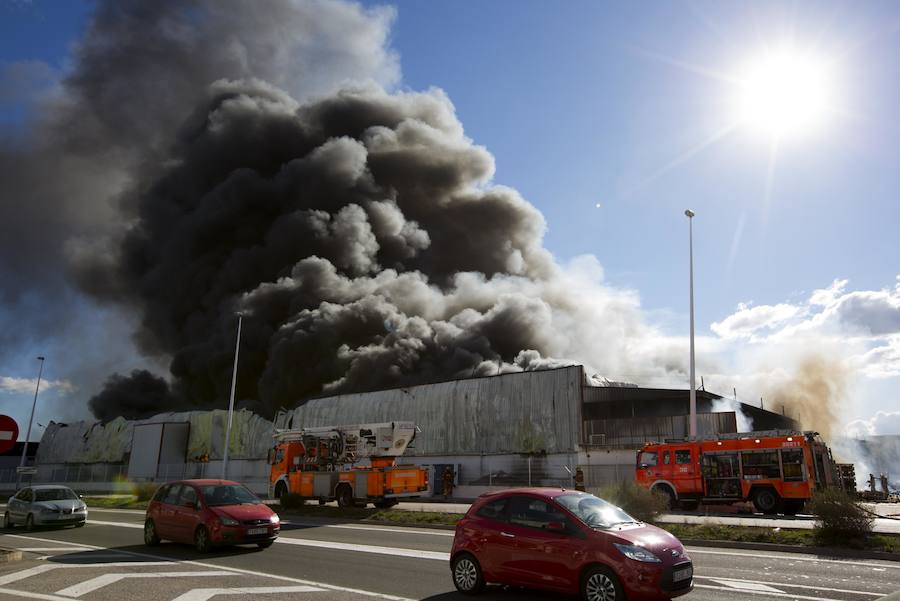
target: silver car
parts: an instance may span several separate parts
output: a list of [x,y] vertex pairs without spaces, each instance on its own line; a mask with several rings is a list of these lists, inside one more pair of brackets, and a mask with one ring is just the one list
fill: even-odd
[[4,517],[4,522],[6,527],[24,524],[26,529],[30,530],[37,526],[66,525],[84,526],[87,518],[87,507],[80,497],[68,487],[56,485],[37,485],[21,489],[16,495],[9,499]]

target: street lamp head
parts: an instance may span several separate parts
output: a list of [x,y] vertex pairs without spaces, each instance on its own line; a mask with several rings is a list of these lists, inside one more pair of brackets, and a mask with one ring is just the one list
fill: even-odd
[[695,214],[692,210],[688,209],[683,213],[689,218],[693,218],[695,215]]
[[38,356],[37,359],[37,360],[42,361],[46,360],[44,359],[46,358],[42,356]]

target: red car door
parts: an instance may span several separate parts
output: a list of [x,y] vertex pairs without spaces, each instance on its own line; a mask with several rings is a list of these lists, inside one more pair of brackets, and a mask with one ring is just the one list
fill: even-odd
[[477,522],[472,526],[478,551],[476,555],[483,571],[499,582],[508,582],[508,577],[503,566],[505,559],[514,549],[515,541],[508,531],[506,509],[509,498],[504,497],[487,503],[473,516]]
[[177,505],[174,508],[173,524],[176,531],[177,540],[189,543],[193,542],[195,529],[199,521],[200,513],[198,501],[198,492],[192,485],[184,484],[182,486]]
[[165,495],[161,500],[155,520],[156,531],[158,536],[163,539],[172,540],[179,540],[175,514],[175,510],[182,490],[182,484],[177,484],[170,485]]
[[577,567],[582,553],[581,542],[564,512],[547,500],[534,497],[516,496],[511,499],[509,511],[510,532],[515,536],[516,546],[514,555],[508,559],[508,569],[515,575],[517,583],[528,586],[571,590],[577,581]]

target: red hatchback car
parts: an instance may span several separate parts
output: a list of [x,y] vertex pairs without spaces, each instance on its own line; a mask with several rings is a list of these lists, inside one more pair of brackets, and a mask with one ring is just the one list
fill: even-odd
[[193,544],[198,551],[205,552],[215,545],[255,544],[262,548],[271,546],[280,532],[280,520],[278,515],[262,502],[257,496],[244,486],[236,482],[221,480],[187,480],[166,484],[159,488],[147,508],[144,529],[144,540],[146,545],[153,546],[164,540]]
[[484,494],[478,498],[457,526],[451,556],[451,573],[456,589],[465,594],[477,594],[488,582],[553,590],[569,594],[580,594],[585,601],[660,600],[682,595],[692,590],[693,565],[679,540],[664,530],[635,520],[617,507],[591,494],[563,489],[531,488]]

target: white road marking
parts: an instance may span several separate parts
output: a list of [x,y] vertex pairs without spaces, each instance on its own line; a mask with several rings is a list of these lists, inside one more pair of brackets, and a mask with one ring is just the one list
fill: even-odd
[[89,519],[88,518],[87,523],[90,524],[111,526],[140,529],[143,529],[143,524],[126,522],[105,521]]
[[839,589],[826,587],[805,585],[789,583],[781,583],[753,580],[715,577],[700,575],[694,573],[694,579],[712,580],[724,584],[727,582],[738,582],[758,584],[803,589],[863,595],[878,597],[884,596],[885,593],[879,592],[871,592],[856,590]]
[[783,593],[785,592],[764,584],[754,582],[737,580],[730,580],[714,578],[708,578],[718,584],[735,589],[750,592],[760,592]]
[[818,562],[867,567],[900,569],[900,565],[882,564],[878,564],[848,560],[830,559],[798,555],[787,553],[779,555],[773,555],[743,552],[739,553],[702,549],[694,547],[685,547],[690,554],[705,554],[731,556],[743,558],[750,557],[776,560],[782,562],[800,561],[813,562]]
[[84,549],[80,547],[25,547],[23,548],[18,548],[19,551],[30,552],[56,552],[79,551],[83,551]]
[[16,590],[14,589],[0,588],[0,595],[9,595],[16,598],[36,599],[46,601],[71,601],[71,599],[52,595]]
[[159,572],[121,573],[107,573],[60,590],[56,594],[69,597],[79,597],[125,579],[142,578],[165,578],[188,577],[209,577],[229,575],[221,570],[208,571],[181,571]]
[[344,543],[329,541],[323,541],[280,537],[276,539],[276,543],[322,548],[332,550],[342,550],[405,557],[444,561],[449,561],[450,557],[449,553],[381,546]]
[[206,601],[211,598],[218,595],[234,595],[241,594],[246,595],[269,594],[313,592],[322,592],[326,589],[308,586],[287,586],[283,587],[256,587],[234,588],[216,588],[194,589],[183,594],[172,601]]
[[[158,565],[171,565],[175,563],[182,565],[190,565],[261,577],[304,585],[320,587],[325,589],[378,598],[390,601],[416,601],[408,598],[325,583],[316,582],[285,576],[232,567],[218,565],[205,562],[186,560],[175,560],[157,555],[122,550],[117,552],[128,556],[158,561]],[[43,542],[59,542],[54,540],[28,536],[7,534],[4,536],[20,539],[35,540]],[[111,548],[84,544],[77,544],[87,550],[107,551]],[[140,562],[122,562],[106,564],[93,564],[96,565],[123,566],[140,564]],[[83,564],[53,564],[58,566],[73,567],[83,567]]]
[[8,584],[36,576],[46,572],[58,569],[75,568],[96,567],[157,566],[166,565],[170,566],[175,565],[170,561],[130,561],[128,562],[114,562],[95,564],[60,564],[58,563],[46,564],[11,573],[4,576],[0,576],[0,586]]
[[694,584],[694,588],[723,591],[734,593],[739,592],[746,594],[761,595],[766,595],[770,597],[791,598],[789,599],[808,601],[845,601],[847,600],[828,598],[817,596],[813,597],[793,594],[789,593],[775,592],[759,591],[744,589],[737,589],[729,587],[698,584]]
[[[411,534],[419,534],[452,537],[456,534],[452,531],[416,529],[409,528],[372,526],[365,526],[338,524],[323,525],[328,528],[378,531]],[[311,526],[322,526],[314,524],[303,524]]]

